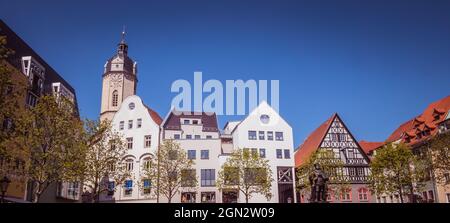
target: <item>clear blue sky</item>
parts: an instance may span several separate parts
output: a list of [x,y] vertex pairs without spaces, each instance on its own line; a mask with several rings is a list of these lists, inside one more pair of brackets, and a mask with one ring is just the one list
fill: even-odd
[[[97,119],[100,108],[101,78],[105,61],[115,53],[122,26],[126,25],[130,56],[139,63],[139,80],[137,94],[143,98],[144,102],[164,116],[168,111],[174,94],[170,92],[171,82],[181,78],[192,80],[194,71],[203,71],[204,79],[257,79],[280,79],[280,113],[293,127],[296,147],[302,142],[308,134],[335,112],[339,113],[358,140],[384,140],[402,122],[420,113],[430,103],[450,94],[450,1],[382,1],[262,1],[241,0],[213,1],[182,0],[148,1],[56,1],[42,0],[38,1],[0,0],[1,18],[30,45],[76,89],[81,116]],[[220,116],[219,120],[221,127],[227,121],[238,117]]]

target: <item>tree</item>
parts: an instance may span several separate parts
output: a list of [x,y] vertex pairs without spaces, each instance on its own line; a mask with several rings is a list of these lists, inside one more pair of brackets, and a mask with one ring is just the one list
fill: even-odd
[[[84,142],[85,144],[83,156],[84,159],[81,172],[84,187],[90,188],[90,192],[95,202],[99,202],[100,196],[103,192],[110,190],[115,190],[116,186],[120,185],[127,179],[131,177],[130,173],[124,165],[123,160],[127,150],[124,139],[119,133],[112,130],[110,121],[101,121],[85,120],[85,129]],[[109,187],[110,179],[115,185],[113,188]]]
[[23,178],[24,163],[22,151],[15,149],[10,140],[13,136],[15,134],[14,121],[19,118],[25,108],[25,95],[27,82],[25,77],[20,78],[20,73],[16,71],[8,64],[6,60],[14,51],[6,47],[6,36],[0,36],[0,123],[2,124],[0,128],[0,177],[6,176],[13,177],[17,179]]
[[144,178],[150,180],[156,186],[157,190],[156,189],[157,196],[162,195],[167,198],[169,203],[171,203],[173,198],[182,187],[185,190],[193,190],[197,185],[197,178],[193,169],[194,161],[187,158],[187,154],[180,146],[180,145],[172,140],[164,140],[163,144],[159,148],[156,155],[156,160],[152,159],[149,167],[145,171]]
[[33,202],[39,202],[41,195],[51,184],[66,181],[76,181],[79,177],[79,170],[82,159],[82,152],[83,144],[82,137],[83,133],[82,122],[74,114],[74,104],[67,99],[63,97],[58,98],[52,95],[45,95],[40,97],[36,106],[26,110],[20,119],[16,120],[15,127],[16,134],[11,140],[17,149],[24,151],[29,157],[24,161],[28,163],[26,170],[26,176],[30,181],[34,183]]
[[344,162],[340,159],[336,159],[333,151],[325,149],[320,148],[312,154],[304,164],[297,168],[297,189],[301,194],[305,195],[309,195],[311,192],[311,186],[309,180],[309,176],[313,173],[314,169],[314,164],[319,164],[322,170],[329,178],[328,186],[327,190],[332,196],[339,197],[349,189],[349,181],[344,175]]
[[398,194],[402,204],[404,201],[403,196],[407,190],[413,199],[409,200],[413,203],[415,199],[414,192],[418,190],[423,186],[422,182],[426,175],[426,165],[413,154],[411,150],[407,145],[402,143],[395,145],[391,143],[384,146],[383,148],[376,150],[376,154],[371,164],[371,181],[370,186],[371,190],[377,194]]
[[430,140],[428,144],[425,152],[421,154],[423,158],[428,165],[432,176],[437,183],[441,184],[446,185],[450,183],[449,179],[450,169],[450,130],[441,134],[436,135]]
[[273,181],[272,174],[269,163],[269,160],[262,158],[256,153],[250,152],[249,149],[238,150],[234,151],[222,166],[219,172],[216,186],[222,190],[236,190],[242,192],[245,197],[246,204],[254,194],[261,194],[266,197],[267,200],[270,200],[272,196],[271,189],[271,185]]

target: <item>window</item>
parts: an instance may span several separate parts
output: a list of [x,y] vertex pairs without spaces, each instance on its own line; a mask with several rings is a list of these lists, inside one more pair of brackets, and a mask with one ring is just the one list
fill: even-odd
[[185,120],[184,119],[183,124],[190,124],[190,120]]
[[129,120],[128,123],[128,129],[132,129],[133,127],[133,120]]
[[201,195],[201,202],[204,203],[215,203],[216,201],[215,196],[215,192],[202,192]]
[[263,131],[259,131],[259,140],[265,140],[265,132]]
[[284,132],[275,132],[275,137],[276,141],[283,141],[284,140],[283,133]]
[[192,135],[186,135],[186,139],[192,139]]
[[445,173],[444,175],[445,181],[446,183],[450,183],[450,173]]
[[447,193],[446,195],[447,199],[447,203],[450,203],[450,193]]
[[199,121],[197,120],[192,120],[192,124],[197,125],[199,124]]
[[252,148],[251,151],[251,153],[253,157],[257,157],[258,155],[258,150],[256,148]]
[[209,159],[209,150],[201,150],[201,159]]
[[12,130],[13,126],[13,120],[11,118],[7,117],[5,117],[3,123],[3,129],[4,131],[8,131]]
[[360,176],[364,176],[365,175],[364,172],[364,168],[360,167],[358,167],[356,168],[357,172],[357,175]]
[[201,169],[201,185],[202,187],[215,186],[215,169]]
[[200,139],[201,138],[200,135],[195,135],[195,139]]
[[360,188],[358,191],[358,195],[359,201],[367,201],[369,200],[368,193],[368,189],[366,188]]
[[180,134],[174,134],[174,139],[180,139]]
[[212,139],[212,136],[211,135],[207,135],[206,138],[207,139]]
[[267,134],[267,140],[273,141],[273,132],[272,131],[268,131]]
[[256,136],[256,131],[248,131],[248,139],[251,140],[256,140],[257,139]]
[[115,184],[114,181],[109,181],[107,185],[107,195],[110,196],[114,195],[115,188]]
[[120,121],[119,128],[121,130],[125,129],[124,128],[124,121]]
[[147,195],[151,193],[151,183],[150,179],[144,179],[143,182],[143,194]]
[[188,150],[188,159],[193,160],[197,159],[196,158],[196,150]]
[[282,155],[282,150],[280,149],[276,149],[276,156],[278,159],[282,159],[283,158]]
[[263,148],[262,148],[259,150],[260,158],[266,158],[266,150]]
[[290,151],[287,149],[285,149],[284,152],[284,158],[286,159],[290,159]]
[[352,193],[351,189],[349,189],[347,190],[341,194],[341,201],[350,201],[352,200],[351,195],[351,191]]
[[181,203],[195,203],[196,201],[196,193],[194,192],[184,192],[182,193],[181,194]]
[[344,134],[338,134],[338,138],[339,142],[343,142],[348,141],[346,139],[348,138],[346,136],[348,135]]
[[355,157],[354,150],[352,149],[348,149],[347,154],[348,152],[348,158],[350,159],[354,159]]
[[382,203],[387,203],[387,201],[386,196],[383,196],[382,199]]
[[135,103],[131,102],[131,104],[130,102],[128,106],[130,110],[133,110],[135,107]]
[[118,104],[118,91],[116,90],[114,90],[112,94],[112,106],[116,107]]
[[133,147],[133,139],[134,138],[131,137],[127,138],[127,147],[128,149],[132,149]]
[[426,191],[425,191],[423,192],[422,193],[422,197],[424,202],[428,202],[428,195]]
[[35,107],[37,101],[37,97],[30,92],[27,95],[27,105],[29,105],[31,107]]
[[127,159],[125,165],[127,166],[125,166],[127,171],[132,171],[133,169],[134,162],[133,159]]
[[137,128],[141,128],[142,126],[142,119],[137,119]]
[[126,180],[125,182],[124,189],[125,187],[124,194],[126,196],[131,196],[132,192],[133,185],[133,181],[131,180]]
[[67,193],[70,197],[75,198],[79,197],[78,196],[79,188],[79,183],[77,182],[69,182],[68,185]]
[[142,166],[144,170],[149,170],[151,166],[151,160],[148,156],[147,158],[144,158],[143,161],[143,166]]
[[181,186],[184,187],[194,187],[195,185],[196,174],[196,170],[194,169],[186,169],[181,171]]
[[150,148],[151,146],[151,135],[147,135],[145,136],[144,137],[144,147],[146,148]]
[[356,175],[356,171],[355,168],[349,167],[348,170],[349,175],[351,176],[355,176]]

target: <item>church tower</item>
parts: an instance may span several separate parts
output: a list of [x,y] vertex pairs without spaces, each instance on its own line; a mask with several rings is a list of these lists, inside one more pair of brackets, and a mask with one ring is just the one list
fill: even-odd
[[112,120],[113,116],[118,111],[123,100],[125,100],[128,96],[136,94],[137,76],[137,63],[132,60],[128,55],[128,46],[125,41],[125,31],[123,31],[121,40],[118,46],[117,53],[113,57],[108,60],[104,66],[102,89],[101,107],[100,120],[106,120],[104,119]]

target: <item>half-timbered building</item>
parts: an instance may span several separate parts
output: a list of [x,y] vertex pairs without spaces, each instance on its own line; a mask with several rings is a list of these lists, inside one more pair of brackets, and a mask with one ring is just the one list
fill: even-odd
[[[348,191],[341,193],[333,193],[329,190],[328,202],[334,202],[338,203],[345,202],[363,202],[365,203],[373,201],[373,199],[368,188],[368,177],[370,173],[369,164],[370,160],[337,113],[335,113],[314,131],[312,132],[300,147],[295,151],[295,166],[299,167],[306,163],[312,154],[318,150],[324,150],[333,151],[336,160],[343,164],[342,170],[344,181],[349,184]],[[308,202],[309,194],[299,194],[298,197],[299,202]],[[335,183],[331,180],[330,184]]]

